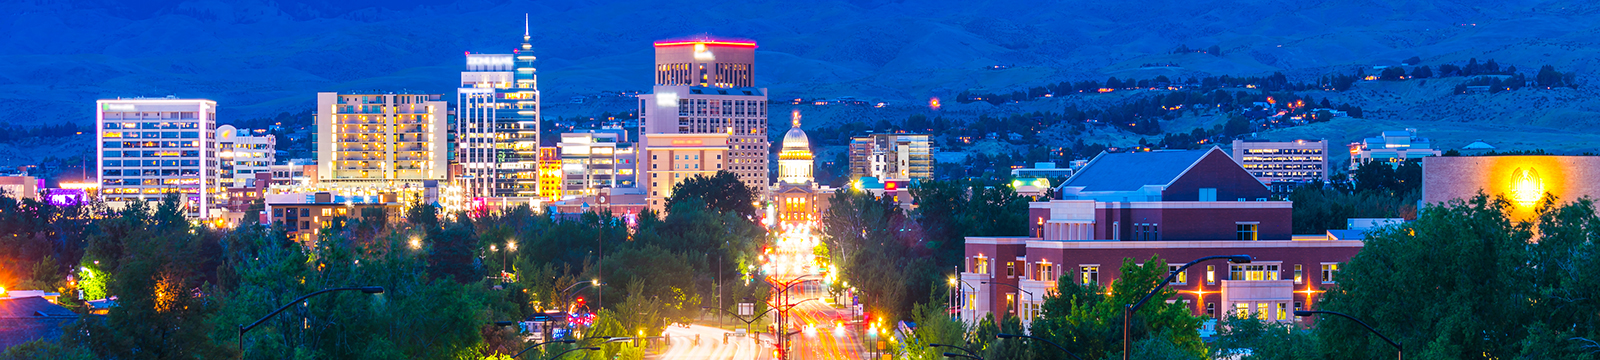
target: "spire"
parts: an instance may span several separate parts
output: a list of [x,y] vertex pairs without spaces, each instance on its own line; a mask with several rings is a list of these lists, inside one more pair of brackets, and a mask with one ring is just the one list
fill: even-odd
[[801,115],[799,109],[794,109],[792,112],[792,127],[797,128],[801,127]]
[[529,26],[529,18],[527,13],[525,13],[525,17],[524,19],[525,25],[525,29],[524,36],[526,40],[530,35]]

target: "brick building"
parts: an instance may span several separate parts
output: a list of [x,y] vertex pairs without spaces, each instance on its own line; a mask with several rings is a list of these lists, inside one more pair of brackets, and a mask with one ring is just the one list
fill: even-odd
[[1327,235],[1292,236],[1292,202],[1266,200],[1269,190],[1217,147],[1207,150],[1101,154],[1057,189],[1060,198],[1030,204],[1028,237],[968,237],[960,279],[965,282],[956,313],[974,322],[985,314],[1018,313],[1026,325],[1037,315],[1040,306],[1061,280],[1109,287],[1118,276],[1124,258],[1141,261],[1157,254],[1174,270],[1186,262],[1205,256],[1247,254],[1255,258],[1251,264],[1231,264],[1221,259],[1198,264],[1181,274],[1171,286],[1180,292],[1172,301],[1186,303],[1195,314],[1214,318],[1231,313],[1278,321],[1296,320],[1291,311],[1310,308],[1324,288],[1335,284],[1340,266],[1362,249],[1361,241],[1331,240]]

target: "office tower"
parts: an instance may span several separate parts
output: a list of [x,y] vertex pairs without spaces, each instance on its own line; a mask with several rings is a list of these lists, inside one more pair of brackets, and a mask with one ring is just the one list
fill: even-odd
[[563,133],[559,144],[562,179],[562,197],[597,196],[602,188],[633,187],[635,179],[635,163],[637,158],[633,144],[627,137],[626,131],[620,128],[610,128],[576,133]]
[[343,94],[322,91],[317,97],[316,117],[318,182],[328,186],[381,188],[403,186],[418,186],[428,180],[443,180],[447,178],[446,103],[440,94],[397,94],[393,93]]
[[263,132],[262,135],[252,135],[252,131],[248,129],[240,130],[231,125],[218,126],[216,132],[220,163],[220,184],[226,187],[235,188],[255,187],[255,173],[270,172],[270,168],[275,162],[275,146],[276,138]]
[[[723,134],[728,136],[727,170],[731,171],[760,196],[764,197],[769,189],[769,154],[770,142],[767,136],[767,89],[753,88],[753,68],[755,42],[702,39],[661,41],[654,43],[657,55],[654,93],[640,96],[640,137],[647,139],[658,134]],[[643,141],[643,152],[657,142]]]
[[873,134],[868,136],[853,138],[849,148],[851,174],[853,178],[874,177],[883,180],[918,180],[931,178],[933,174],[932,143],[929,136],[924,134]]
[[726,167],[730,152],[728,142],[730,137],[726,134],[653,134],[645,139],[644,153],[641,154],[641,164],[645,165],[647,177],[638,181],[647,185],[647,197],[649,206],[653,209],[662,210],[674,187],[679,183],[691,177],[698,176],[711,177]]
[[98,178],[103,200],[113,203],[141,200],[160,200],[168,193],[179,193],[189,217],[208,218],[221,211],[216,199],[224,190],[219,184],[219,164],[215,134],[216,101],[200,99],[146,98],[97,100],[96,106],[97,146],[101,168]]
[[539,141],[540,99],[530,37],[525,24],[523,43],[510,54],[466,54],[466,70],[461,72],[461,85],[458,91],[456,128],[457,162],[463,166],[462,183],[468,197],[541,197],[539,167]]

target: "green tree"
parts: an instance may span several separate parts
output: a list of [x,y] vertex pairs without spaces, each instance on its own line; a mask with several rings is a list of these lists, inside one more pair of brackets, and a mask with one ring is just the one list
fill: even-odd
[[[1056,294],[1046,296],[1039,315],[1031,324],[1030,333],[1061,345],[1080,357],[1089,359],[1121,357],[1122,309],[1148,293],[1168,274],[1167,262],[1154,255],[1143,266],[1136,265],[1133,258],[1125,258],[1120,270],[1121,276],[1114,283],[1110,295],[1105,294],[1106,289],[1093,284],[1080,285],[1071,276],[1065,275],[1057,283]],[[1134,313],[1130,334],[1137,344],[1147,339],[1162,339],[1140,345],[1134,349],[1136,355],[1167,356],[1171,349],[1178,349],[1183,358],[1198,358],[1205,353],[1198,333],[1200,318],[1193,315],[1181,302],[1167,303],[1163,300],[1176,296],[1176,290],[1166,286]],[[1068,358],[1043,343],[1031,344],[1035,354],[1046,354],[1048,360]]]
[[708,207],[723,212],[731,212],[752,219],[758,215],[754,192],[733,173],[723,170],[710,177],[696,175],[681,182],[673,187],[671,195],[667,200],[666,205],[667,209],[674,209],[676,204],[683,203],[694,199]]
[[[1467,200],[1457,200],[1422,210],[1417,220],[1400,226],[1383,228],[1366,235],[1365,246],[1336,277],[1340,285],[1327,293],[1319,304],[1320,309],[1340,312],[1365,320],[1377,330],[1406,345],[1413,359],[1509,357],[1517,355],[1517,341],[1525,337],[1530,314],[1527,307],[1531,281],[1524,269],[1530,260],[1527,247],[1534,236],[1528,223],[1514,223],[1506,216],[1507,202],[1481,195]],[[1316,335],[1322,350],[1334,359],[1366,359],[1389,356],[1395,349],[1352,322],[1333,318],[1319,320]],[[1428,271],[1415,271],[1418,264],[1426,264]],[[1418,319],[1419,314],[1427,314],[1426,320]]]
[[1217,323],[1218,334],[1211,346],[1211,358],[1227,358],[1231,356],[1247,353],[1241,360],[1273,360],[1314,359],[1323,357],[1316,347],[1316,342],[1308,331],[1292,324],[1265,321],[1250,317],[1227,316]]

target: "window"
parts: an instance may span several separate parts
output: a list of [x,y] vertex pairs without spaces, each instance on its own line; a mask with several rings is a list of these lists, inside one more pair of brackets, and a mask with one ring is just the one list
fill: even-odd
[[1236,223],[1237,233],[1237,240],[1258,240],[1258,227],[1259,223]]
[[1085,285],[1098,284],[1098,265],[1084,265],[1080,267],[1080,275],[1081,284]]
[[1216,317],[1216,303],[1212,302],[1208,302],[1206,305],[1206,316],[1214,318]]
[[1321,282],[1326,284],[1329,283],[1336,283],[1335,276],[1339,269],[1339,264],[1335,263],[1322,263],[1321,278]]
[[1178,271],[1181,265],[1168,265],[1169,273],[1170,274],[1176,271],[1177,275],[1171,283],[1171,284],[1176,285],[1185,285],[1187,282],[1187,271],[1179,272]]
[[1006,309],[1006,313],[1015,313],[1016,307],[1016,294],[1010,293],[1005,295]]
[[1009,277],[1014,277],[1016,276],[1015,267],[1015,262],[1007,262],[1006,271],[1006,276]]
[[989,265],[988,258],[980,256],[974,258],[974,263],[972,271],[979,274],[987,274],[989,273],[988,269]]
[[321,216],[331,216],[332,214],[332,209],[330,208],[323,208],[325,209],[321,209]]
[[1120,222],[1114,221],[1112,225],[1112,240],[1120,240]]
[[1235,303],[1235,316],[1238,318],[1247,318],[1249,315],[1249,303]]
[[1207,202],[1212,202],[1217,201],[1217,188],[1200,188],[1198,195],[1198,201]]
[[[1304,307],[1304,303],[1302,302],[1295,302],[1294,305],[1294,309],[1297,310],[1310,310],[1305,308]],[[1302,321],[1302,317],[1297,315],[1294,318],[1295,321]]]
[[1293,279],[1295,284],[1303,284],[1303,264],[1295,264],[1294,267]]
[[1159,240],[1157,228],[1157,224],[1141,224],[1134,224],[1134,240],[1139,241],[1152,241]]
[[1038,278],[1035,280],[1046,281],[1052,281],[1056,280],[1053,274],[1053,264],[1046,262],[1041,262],[1036,273]]
[[1283,320],[1287,320],[1288,313],[1287,308],[1287,303],[1283,303],[1279,302],[1281,303],[1277,303],[1277,309],[1276,320],[1282,321]]
[[1269,320],[1269,303],[1262,302],[1264,303],[1257,303],[1256,317],[1260,320]]
[[1242,265],[1231,265],[1231,280],[1259,281],[1270,280],[1279,280],[1279,265],[1251,264],[1246,264]]
[[1206,282],[1209,286],[1215,284],[1215,265],[1207,265]]

